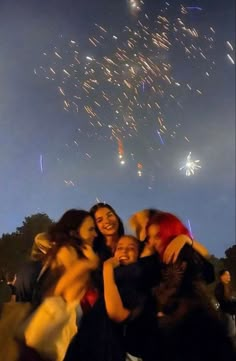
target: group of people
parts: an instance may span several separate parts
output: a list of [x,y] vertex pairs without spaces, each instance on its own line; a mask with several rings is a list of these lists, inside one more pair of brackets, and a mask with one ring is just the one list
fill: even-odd
[[[206,248],[191,237],[189,231],[179,218],[173,214],[155,209],[146,209],[136,213],[129,219],[132,235],[126,234],[121,219],[110,205],[99,202],[88,211],[70,209],[47,232],[36,236],[32,252],[32,259],[18,274],[15,284],[16,302],[29,302],[32,306],[30,314],[26,316],[15,336],[24,346],[20,357],[22,361],[32,360],[59,361],[123,361],[128,360],[159,361],[235,360],[235,349],[232,340],[214,305],[208,295],[206,285],[214,281],[214,268],[208,260],[208,252]],[[235,304],[232,300],[231,313],[235,313]]]

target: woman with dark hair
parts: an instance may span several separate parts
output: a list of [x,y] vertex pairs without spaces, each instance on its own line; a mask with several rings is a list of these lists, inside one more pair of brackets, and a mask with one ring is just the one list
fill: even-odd
[[[98,256],[94,252],[92,246],[96,234],[94,221],[88,212],[81,210],[68,210],[57,223],[52,226],[46,236],[50,241],[50,245],[43,261],[44,266],[38,278],[34,293],[32,313],[26,318],[17,331],[17,339],[21,340],[25,347],[22,351],[25,353],[29,352],[28,346],[44,358],[56,361],[62,361],[72,338],[77,333],[78,307],[80,310],[80,316],[88,302],[94,303],[98,297],[97,291],[94,289],[92,279],[92,272],[98,268],[99,262]],[[27,360],[25,354],[21,360]]]
[[166,212],[162,212],[153,216],[149,221],[146,228],[147,234],[147,243],[152,250],[159,255],[162,262],[161,281],[159,285],[154,288],[153,292],[156,300],[158,329],[156,337],[160,338],[159,328],[161,330],[162,340],[161,345],[163,345],[162,350],[156,350],[155,343],[155,330],[147,341],[146,353],[144,360],[154,360],[162,357],[166,361],[180,361],[215,360],[219,361],[226,360],[234,360],[235,355],[232,346],[219,321],[215,310],[209,299],[204,286],[205,283],[210,283],[214,281],[214,270],[211,264],[188,244],[183,247],[178,256],[176,261],[172,264],[165,264],[163,260],[163,256],[168,245],[179,235],[185,235],[191,239],[188,229],[175,215]]
[[89,212],[83,210],[71,209],[64,213],[60,220],[56,223],[50,228],[48,233],[49,237],[53,243],[59,245],[64,243],[64,237],[66,242],[70,238],[74,238],[80,240],[80,242],[85,243],[91,245],[93,244],[94,239],[97,235],[95,228],[94,222]]
[[233,293],[230,282],[231,282],[231,277],[230,272],[226,269],[222,269],[219,273],[219,281],[215,288],[215,297],[219,304],[219,309],[220,317],[223,323],[224,324],[229,335],[232,339],[236,348],[236,325],[235,321],[236,311],[236,298],[233,297]]
[[[96,229],[98,236],[94,242],[94,249],[99,255],[102,261],[107,259],[113,255],[119,238],[124,235],[124,227],[121,219],[110,205],[106,203],[98,203],[91,208],[90,211],[96,225]],[[129,222],[131,227],[136,234],[137,238],[142,242],[146,240],[146,226],[150,218],[157,214],[162,213],[162,211],[153,208],[149,208],[137,212],[130,218]],[[167,262],[171,262],[175,259],[185,243],[191,243],[190,238],[183,235],[179,237],[166,249],[165,258]],[[205,256],[208,255],[206,248],[197,242],[195,242],[194,246],[198,252]],[[147,256],[151,254],[150,250],[146,247],[143,256]]]
[[62,292],[62,288],[66,286],[66,282],[72,283],[69,274],[73,279],[73,269],[72,265],[76,262],[78,258],[85,259],[84,250],[87,248],[92,250],[94,239],[97,235],[94,222],[89,212],[83,210],[71,209],[64,213],[63,215],[57,223],[53,224],[46,235],[50,241],[51,247],[47,254],[46,258],[44,262],[44,266],[39,278],[38,289],[41,287],[40,292],[41,296],[51,288],[55,286],[56,280],[60,278],[63,273],[66,273],[68,279],[63,282],[64,278],[62,278],[57,286],[57,292]]
[[[65,263],[67,258],[69,260],[72,254],[66,256],[66,251],[64,246],[71,242],[74,248],[81,253],[80,248],[83,243],[92,246],[94,239],[97,235],[93,219],[87,211],[83,210],[71,209],[64,213],[58,222],[52,225],[47,233],[40,233],[35,238],[31,254],[31,259],[20,271],[17,275],[15,286],[16,292],[16,301],[21,302],[31,302],[32,300],[37,303],[41,301],[38,298],[42,290],[38,290],[41,285],[42,287],[42,275],[48,266],[56,268],[55,262],[64,262],[59,258],[63,258]],[[37,279],[41,278],[41,282],[37,283]]]
[[[125,357],[124,348],[124,343],[126,343],[126,350],[134,354],[140,355],[140,345],[135,344],[134,338],[140,341],[143,330],[147,325],[150,326],[150,307],[146,313],[147,306],[144,314],[141,310],[142,314],[137,321],[130,326],[126,338],[121,337],[122,333],[123,327],[127,328],[126,322],[119,325],[109,319],[106,312],[103,297],[101,297],[90,312],[83,318],[80,331],[69,349],[66,360],[80,359],[84,361],[91,360],[104,360],[121,361]],[[91,208],[90,212],[94,219],[96,224],[98,236],[95,242],[95,248],[103,262],[113,255],[120,237],[124,235],[124,229],[122,221],[110,205],[103,203],[99,203]],[[115,277],[124,289],[129,289],[138,284],[144,296],[142,301],[143,305],[150,302],[147,300],[151,286],[158,283],[160,279],[160,264],[156,255],[144,258],[138,264],[134,264],[130,267],[118,267],[115,272]],[[149,218],[159,211],[151,209],[144,213]],[[130,297],[127,291],[122,301],[126,304]],[[94,345],[91,349],[91,341]]]
[[95,240],[94,244],[94,248],[99,254],[102,260],[109,258],[113,253],[117,242],[122,235],[124,235],[124,227],[122,222],[120,218],[115,211],[109,204],[105,203],[99,203],[90,208],[90,213],[93,218],[96,225],[96,229],[98,236]]

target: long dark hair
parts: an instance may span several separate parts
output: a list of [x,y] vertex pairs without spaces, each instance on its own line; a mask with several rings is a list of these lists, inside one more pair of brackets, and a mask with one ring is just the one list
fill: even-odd
[[85,258],[82,248],[83,243],[79,236],[78,231],[86,217],[91,217],[90,213],[84,210],[70,209],[62,215],[58,222],[54,223],[49,229],[47,234],[48,238],[52,245],[47,254],[44,260],[44,264],[37,281],[37,285],[35,289],[34,294],[33,301],[37,304],[41,302],[42,298],[47,291],[54,287],[56,283],[61,276],[64,270],[59,267],[57,269],[51,270],[50,267],[55,259],[58,251],[61,247],[66,246],[72,246],[77,253],[79,258]]
[[[231,300],[231,299],[233,295],[232,287],[231,287],[230,283],[228,284],[226,284],[221,281],[222,283],[224,288],[224,295],[226,300]],[[221,269],[219,272],[219,279],[221,280],[221,278],[226,272],[230,273],[228,269]]]
[[122,221],[121,220],[121,219],[116,212],[109,204],[105,203],[97,203],[97,204],[92,207],[91,206],[90,213],[95,222],[96,228],[96,232],[97,230],[98,235],[103,237],[103,236],[99,230],[96,224],[95,214],[99,209],[103,208],[107,208],[111,211],[113,212],[116,217],[118,221],[119,226],[118,227],[118,235],[120,238],[123,234],[124,236],[124,226]]
[[103,208],[107,208],[112,212],[113,212],[116,217],[118,221],[118,236],[119,238],[124,235],[124,227],[123,223],[121,219],[113,208],[109,204],[100,202],[102,203],[98,203],[91,207],[90,212],[90,214],[94,220],[96,228],[96,231],[98,235],[94,241],[94,250],[99,254],[101,259],[104,260],[110,257],[111,257],[111,250],[106,246],[106,242],[104,237],[100,231],[99,230],[96,224],[95,214],[98,210]]
[[85,219],[90,216],[91,217],[90,213],[84,210],[71,209],[65,212],[58,222],[51,226],[48,232],[49,238],[53,245],[51,255],[56,253],[58,249],[64,245],[70,245],[74,247],[80,254],[80,248],[82,245],[82,241],[80,238],[78,231]]

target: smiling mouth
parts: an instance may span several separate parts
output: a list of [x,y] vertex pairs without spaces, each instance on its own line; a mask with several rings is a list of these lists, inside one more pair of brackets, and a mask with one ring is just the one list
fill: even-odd
[[123,261],[127,261],[128,259],[128,257],[126,256],[121,256],[120,258],[119,256],[119,261],[122,262]]
[[106,230],[111,230],[115,227],[112,225],[111,225],[104,227]]

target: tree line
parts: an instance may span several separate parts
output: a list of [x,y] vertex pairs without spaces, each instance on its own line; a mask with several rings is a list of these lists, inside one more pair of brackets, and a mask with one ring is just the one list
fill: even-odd
[[[42,213],[37,213],[25,218],[21,226],[17,227],[15,232],[8,234],[3,234],[0,239],[0,269],[4,274],[11,273],[16,273],[19,269],[29,258],[35,236],[39,233],[47,231],[48,227],[53,224],[53,220],[46,214]],[[236,290],[236,245],[234,245],[225,251],[225,257],[220,259],[212,255],[210,259],[215,268],[216,277],[220,269],[226,268],[230,271],[232,278],[232,285],[234,290]]]

